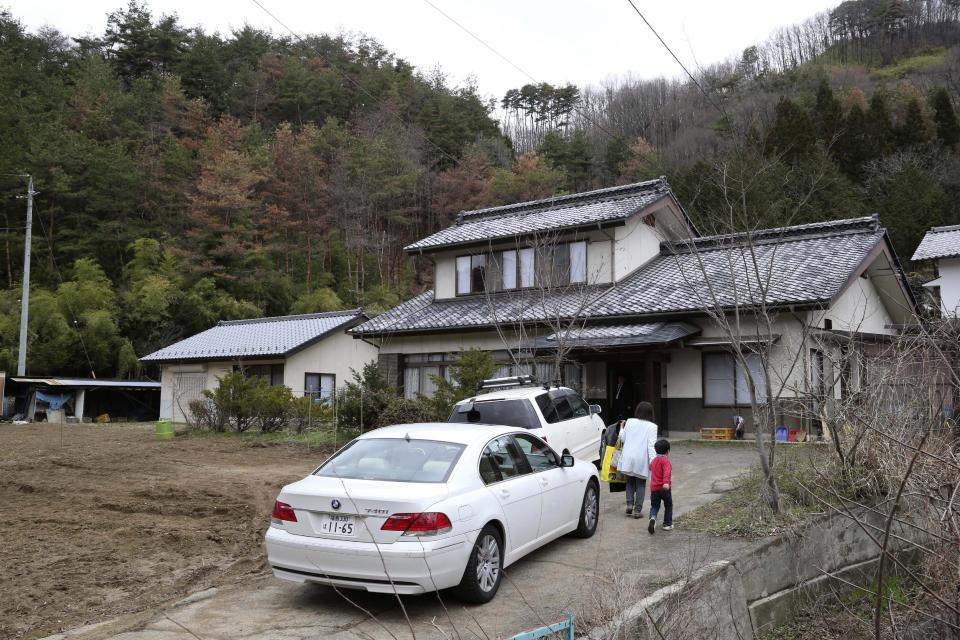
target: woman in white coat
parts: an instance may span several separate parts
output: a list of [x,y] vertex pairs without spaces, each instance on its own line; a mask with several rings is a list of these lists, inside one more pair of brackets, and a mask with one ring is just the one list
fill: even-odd
[[658,428],[654,421],[653,406],[648,402],[639,402],[635,411],[635,418],[628,419],[621,430],[619,438],[622,446],[622,451],[617,466],[618,471],[626,476],[626,515],[642,519],[642,509],[650,463],[656,455],[654,446],[657,439]]

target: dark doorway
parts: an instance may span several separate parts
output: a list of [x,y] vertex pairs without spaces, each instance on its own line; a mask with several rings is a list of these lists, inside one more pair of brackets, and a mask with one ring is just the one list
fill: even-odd
[[611,416],[617,419],[617,407],[623,405],[622,401],[619,406],[616,400],[619,377],[623,376],[624,386],[630,388],[627,397],[629,408],[628,414],[624,417],[632,417],[637,403],[643,401],[648,401],[654,406],[655,420],[658,425],[660,435],[668,435],[668,420],[666,403],[662,396],[662,385],[663,363],[654,359],[643,359],[631,362],[609,363],[608,368],[608,396],[607,400],[611,409]]

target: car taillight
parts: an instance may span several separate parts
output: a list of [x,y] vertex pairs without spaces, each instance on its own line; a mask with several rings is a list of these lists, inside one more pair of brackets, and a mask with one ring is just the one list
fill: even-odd
[[272,513],[272,521],[278,524],[284,521],[297,522],[297,518],[293,509],[290,505],[276,500]]
[[425,512],[423,513],[399,513],[391,515],[382,525],[381,530],[388,531],[399,531],[406,535],[414,536],[425,535],[435,535],[452,531],[452,523],[444,513],[436,512]]

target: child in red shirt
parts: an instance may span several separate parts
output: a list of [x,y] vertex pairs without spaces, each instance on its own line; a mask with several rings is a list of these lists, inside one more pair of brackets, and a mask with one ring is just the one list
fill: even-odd
[[649,516],[648,533],[654,534],[656,526],[656,518],[662,501],[664,507],[663,530],[668,531],[672,530],[673,503],[671,490],[672,482],[672,465],[668,455],[670,448],[670,443],[665,439],[659,439],[654,446],[657,455],[650,464],[650,470],[651,506]]

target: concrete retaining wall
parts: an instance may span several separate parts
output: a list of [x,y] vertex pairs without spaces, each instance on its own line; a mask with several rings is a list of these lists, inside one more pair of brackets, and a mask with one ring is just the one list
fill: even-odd
[[[879,548],[872,538],[882,539],[884,523],[881,517],[869,512],[860,514],[862,527],[846,516],[836,515],[820,518],[794,533],[775,538],[736,559],[711,564],[693,573],[690,577],[663,588],[638,603],[613,622],[589,634],[594,639],[640,638],[644,639],[711,638],[718,640],[751,640],[755,634],[788,623],[797,610],[824,593],[851,590],[849,584],[869,585],[875,574]],[[892,528],[891,547],[899,554],[908,554],[912,547],[910,531],[901,525]]]

